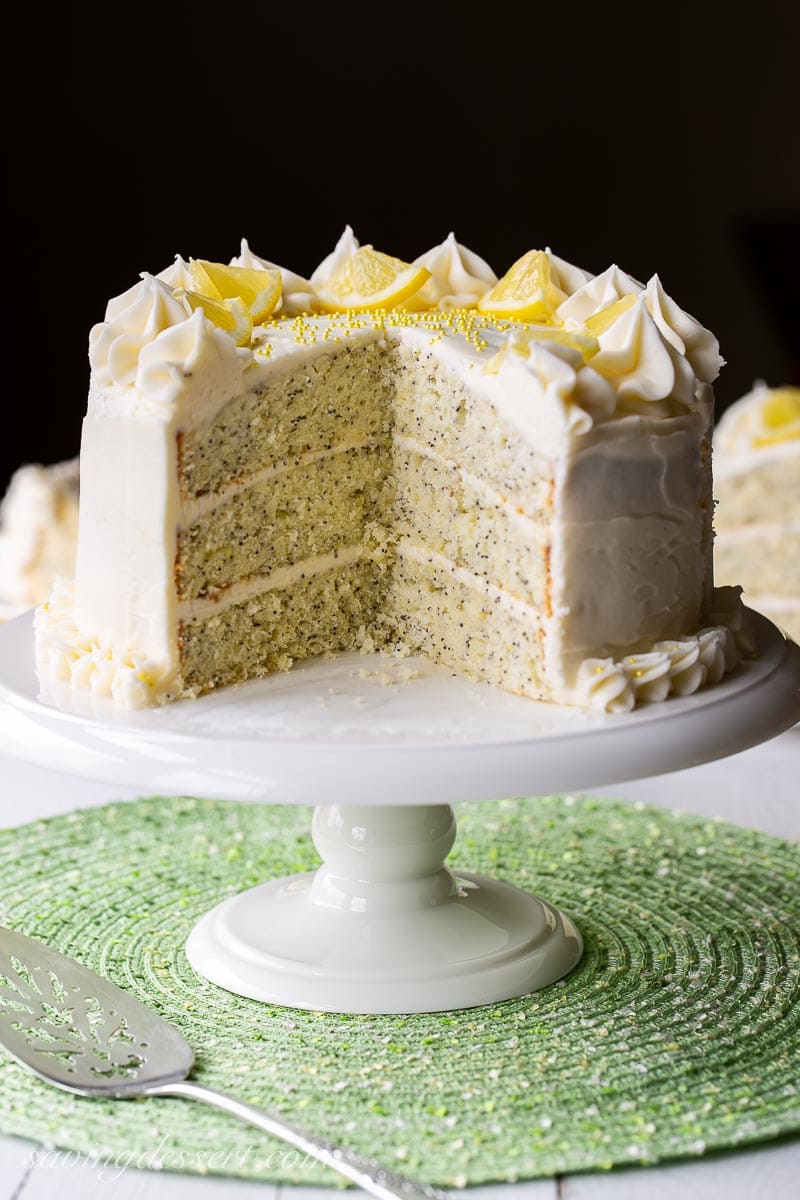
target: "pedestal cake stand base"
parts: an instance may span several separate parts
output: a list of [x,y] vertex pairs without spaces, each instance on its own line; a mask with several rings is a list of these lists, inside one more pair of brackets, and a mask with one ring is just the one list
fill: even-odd
[[446,805],[397,808],[326,806],[315,809],[312,837],[324,863],[317,871],[263,884],[227,900],[202,918],[189,937],[186,954],[197,972],[229,990],[260,1000],[327,1012],[404,1013],[460,1009],[509,998],[538,989],[565,976],[580,960],[583,944],[573,921],[542,899],[502,882],[463,871],[454,876],[443,864],[457,834],[453,809]]

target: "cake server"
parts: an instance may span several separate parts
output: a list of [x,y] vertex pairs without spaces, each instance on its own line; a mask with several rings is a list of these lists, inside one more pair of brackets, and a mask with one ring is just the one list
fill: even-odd
[[226,1112],[282,1140],[334,1170],[380,1200],[446,1200],[444,1193],[434,1187],[413,1183],[365,1157],[300,1130],[278,1117],[187,1079],[194,1062],[194,1052],[176,1028],[129,993],[38,941],[0,926],[0,1043],[14,1058],[44,1080],[64,1090],[85,1097],[120,1098],[172,1096],[198,1100]]

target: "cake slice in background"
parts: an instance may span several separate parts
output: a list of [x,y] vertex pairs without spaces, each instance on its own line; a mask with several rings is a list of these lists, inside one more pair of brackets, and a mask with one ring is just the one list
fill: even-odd
[[26,464],[17,469],[0,504],[0,621],[4,621],[46,600],[56,576],[74,574],[78,530],[79,462],[77,458],[49,466]]
[[769,388],[763,381],[757,381],[752,391],[733,404],[720,419],[714,436],[715,520],[715,579],[718,584],[740,583],[745,591],[743,597],[748,606],[761,612],[800,642],[800,387]]

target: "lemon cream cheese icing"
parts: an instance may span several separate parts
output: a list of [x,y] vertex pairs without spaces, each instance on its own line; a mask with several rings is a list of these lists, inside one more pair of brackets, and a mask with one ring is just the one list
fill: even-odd
[[714,436],[716,517],[715,568],[719,580],[740,582],[749,605],[760,610],[800,642],[800,387],[772,388],[760,380],[747,395],[739,399],[723,413]]
[[737,662],[738,591],[713,591],[710,439],[714,380],[721,365],[716,339],[669,297],[656,276],[643,286],[615,266],[595,278],[547,250],[527,252],[501,277],[452,235],[410,264],[360,245],[350,227],[308,279],[255,254],[245,241],[230,265],[181,259],[112,300],[90,339],[91,385],[82,438],[79,548],[75,580],[61,580],[35,617],[38,671],[132,707],[192,696],[333,651],[387,648],[420,654],[524,696],[616,712],[715,682]]

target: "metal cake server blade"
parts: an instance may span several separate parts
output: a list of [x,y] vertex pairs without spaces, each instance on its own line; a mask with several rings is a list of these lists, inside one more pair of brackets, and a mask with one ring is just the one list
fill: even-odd
[[446,1200],[446,1194],[435,1187],[416,1184],[359,1154],[310,1135],[278,1117],[187,1079],[194,1062],[194,1052],[178,1030],[147,1006],[116,985],[38,941],[0,926],[0,1044],[17,1060],[45,1081],[80,1096],[114,1098],[173,1096],[197,1100],[222,1110],[280,1139],[336,1171],[379,1200]]

